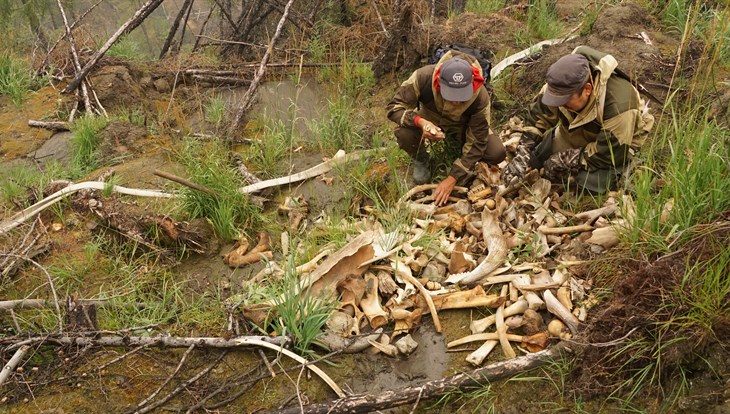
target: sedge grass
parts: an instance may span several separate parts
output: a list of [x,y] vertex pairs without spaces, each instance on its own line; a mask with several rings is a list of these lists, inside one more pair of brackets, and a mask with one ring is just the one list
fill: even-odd
[[328,102],[328,110],[321,118],[312,120],[308,124],[312,134],[311,150],[312,149],[328,156],[334,155],[340,149],[350,152],[364,147],[363,140],[363,134],[364,128],[359,116],[361,112],[357,110],[350,98],[340,96]]
[[554,2],[547,0],[534,0],[529,6],[527,17],[527,26],[531,34],[538,39],[550,39],[555,37],[560,34],[562,27],[558,18]]
[[190,180],[213,191],[214,195],[183,187],[183,206],[192,218],[204,217],[210,221],[218,237],[225,241],[237,239],[241,237],[243,233],[249,233],[259,225],[261,220],[260,209],[254,205],[249,203],[247,195],[239,192],[238,188],[243,185],[233,167],[229,164],[226,150],[219,141],[200,142],[188,137],[183,140],[182,148],[179,153],[179,159],[186,169]]
[[629,247],[645,249],[649,251],[668,251],[675,243],[687,240],[695,227],[712,221],[716,215],[730,208],[730,135],[727,129],[706,118],[703,111],[694,110],[682,113],[673,112],[671,122],[660,125],[642,166],[635,173],[632,182],[635,193],[635,217],[626,232],[624,241]]
[[465,7],[465,11],[473,13],[477,15],[485,15],[496,12],[502,9],[505,5],[505,0],[467,0]]
[[271,293],[274,305],[270,314],[272,327],[278,336],[288,336],[292,338],[294,347],[303,355],[308,355],[313,352],[311,347],[321,334],[324,327],[335,307],[335,301],[327,296],[316,296],[312,294],[311,290],[308,286],[302,291],[299,286],[301,281],[295,269],[295,257],[291,254],[287,259],[287,263],[284,274],[281,279],[275,280],[271,285]]
[[97,147],[101,140],[100,131],[107,126],[107,118],[90,115],[86,115],[75,120],[71,128],[73,134],[71,139],[72,149],[72,170],[74,176],[79,177],[93,170],[98,166],[99,162],[97,151]]
[[32,72],[30,66],[21,59],[7,52],[0,52],[0,95],[9,96],[16,108],[20,108],[25,98],[29,92],[36,89],[42,84],[42,80],[36,79]]

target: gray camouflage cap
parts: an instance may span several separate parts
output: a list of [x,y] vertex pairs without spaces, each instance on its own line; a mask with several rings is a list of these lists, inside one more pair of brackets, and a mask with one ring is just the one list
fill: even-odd
[[547,88],[542,98],[542,103],[548,106],[556,107],[564,105],[574,93],[580,91],[590,78],[589,62],[583,55],[577,54],[571,54],[562,57],[552,64],[548,70],[546,76]]
[[472,75],[472,67],[470,63],[463,59],[455,57],[443,63],[440,69],[439,81],[440,87],[440,93],[445,100],[455,102],[465,102],[470,100],[473,96]]

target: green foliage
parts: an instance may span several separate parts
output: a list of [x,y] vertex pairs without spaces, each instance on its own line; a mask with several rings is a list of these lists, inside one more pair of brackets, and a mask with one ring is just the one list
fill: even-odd
[[493,414],[497,412],[495,405],[497,401],[497,394],[493,391],[492,387],[489,383],[485,383],[478,386],[465,389],[464,390],[458,389],[445,393],[441,397],[429,410],[433,410],[441,406],[440,412],[456,412],[460,413],[465,412],[474,413]]
[[204,143],[188,137],[183,142],[183,146],[178,155],[181,163],[185,166],[190,180],[212,190],[216,195],[212,195],[185,187],[183,191],[183,206],[193,218],[200,217],[205,217],[210,221],[218,236],[225,241],[241,238],[242,229],[248,229],[259,224],[260,220],[260,209],[248,202],[248,196],[237,191],[242,184],[233,167],[229,164],[226,150],[220,142],[214,141]]
[[309,41],[306,46],[306,52],[309,57],[309,61],[316,63],[327,63],[327,55],[329,51],[328,45],[324,42],[322,40],[320,36],[313,36]]
[[333,86],[333,92],[341,96],[345,95],[353,100],[363,99],[365,94],[374,86],[376,81],[370,63],[364,63],[362,58],[352,51],[342,50],[340,53],[340,60],[339,65],[323,67],[318,73],[317,80],[321,83]]
[[632,179],[635,195],[635,219],[625,233],[625,242],[630,248],[645,249],[645,253],[670,249],[674,243],[686,240],[693,235],[691,231],[701,224],[711,222],[716,215],[730,208],[730,135],[726,128],[705,117],[704,111],[698,108],[682,113],[674,111],[670,122],[660,124],[650,146],[645,152],[645,164],[638,168]]
[[299,276],[295,271],[294,256],[289,256],[284,276],[280,279],[273,282],[271,292],[274,305],[272,309],[272,319],[271,323],[276,333],[281,336],[287,335],[292,337],[296,349],[303,355],[311,354],[311,346],[321,334],[322,329],[329,318],[335,307],[335,303],[326,295],[319,297],[312,295],[308,285],[303,292],[299,284]]
[[689,26],[689,34],[702,40],[708,46],[712,53],[718,53],[723,64],[730,62],[730,18],[727,7],[715,6],[711,3],[698,0],[671,0],[660,3],[658,13],[665,25],[678,34],[684,34]]
[[287,170],[283,162],[291,152],[294,142],[294,129],[286,125],[283,121],[266,118],[262,136],[252,144],[249,152],[248,158],[257,176],[261,178],[273,178],[283,175]]
[[465,11],[473,13],[477,15],[484,15],[496,12],[502,9],[505,5],[505,0],[468,0],[465,7]]
[[11,167],[4,171],[0,172],[0,197],[5,201],[17,206],[26,207],[29,205],[29,197],[32,193],[37,197],[41,196],[44,188],[54,179],[59,179],[68,178],[68,173],[66,173],[58,162],[49,162],[46,166],[44,171],[40,171],[37,167],[25,165]]
[[219,127],[224,118],[225,114],[226,107],[224,99],[221,95],[215,95],[209,98],[204,108],[205,116],[205,120],[210,124],[215,127]]
[[730,321],[730,281],[730,277],[726,277],[730,269],[730,247],[724,246],[716,256],[707,262],[696,261],[693,265],[688,265],[681,284],[669,302],[681,314],[674,319],[674,324],[688,325],[703,332],[700,336],[708,334],[717,337],[717,327],[726,326]]
[[141,50],[139,44],[129,35],[124,35],[117,40],[107,51],[107,55],[130,61],[142,61],[146,59],[145,55]]
[[98,166],[97,151],[97,146],[101,139],[99,132],[107,126],[107,118],[87,115],[80,118],[76,119],[71,128],[73,134],[71,141],[73,150],[72,161],[72,170],[75,176],[81,176],[93,170]]
[[363,127],[359,120],[360,111],[354,105],[352,100],[346,97],[340,97],[328,102],[328,111],[322,118],[314,120],[308,123],[313,135],[311,144],[315,147],[313,149],[329,156],[333,155],[336,151],[341,149],[350,152],[363,147],[362,137],[363,131]]
[[534,0],[529,6],[527,20],[527,25],[532,35],[539,39],[548,39],[556,37],[562,30],[557,14],[554,1],[548,0]]
[[32,70],[26,62],[6,52],[0,52],[0,95],[9,96],[14,104],[16,108],[20,108],[24,99],[29,92],[36,89],[42,85],[44,79],[38,79],[33,75]]

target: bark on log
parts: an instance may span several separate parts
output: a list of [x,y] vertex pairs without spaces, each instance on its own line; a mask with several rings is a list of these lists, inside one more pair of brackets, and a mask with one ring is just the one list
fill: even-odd
[[164,0],[148,0],[134,15],[131,19],[124,23],[109,39],[89,60],[84,67],[67,86],[62,92],[64,94],[68,93],[76,89],[79,85],[86,77],[101,58],[108,50],[121,36],[130,32],[144,21],[149,14],[153,12]]
[[31,127],[42,128],[47,129],[53,131],[69,131],[70,129],[68,123],[60,121],[49,121],[49,122],[33,120],[28,120],[28,125]]
[[8,345],[8,350],[13,350],[21,346],[31,344],[74,345],[83,347],[90,346],[133,347],[141,346],[172,347],[188,347],[194,343],[197,347],[226,349],[233,348],[251,346],[253,340],[280,346],[284,345],[288,339],[283,337],[248,336],[228,339],[213,337],[141,337],[127,336],[123,337],[115,336],[102,336],[98,337],[88,336],[70,336],[48,335],[35,337],[23,337],[19,336],[0,338],[0,345]]
[[419,400],[427,400],[460,389],[464,389],[483,385],[484,381],[491,382],[510,377],[533,369],[546,364],[556,359],[562,358],[563,352],[572,352],[565,344],[561,343],[552,348],[476,369],[467,373],[463,373],[430,382],[417,386],[404,387],[399,389],[379,392],[375,394],[359,394],[324,403],[306,405],[302,407],[298,406],[274,412],[285,414],[304,413],[312,414],[339,413],[367,413],[391,408],[413,403]]

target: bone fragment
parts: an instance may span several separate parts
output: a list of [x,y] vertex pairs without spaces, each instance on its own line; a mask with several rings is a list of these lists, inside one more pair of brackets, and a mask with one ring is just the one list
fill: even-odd
[[527,309],[522,315],[523,321],[522,329],[523,333],[528,335],[532,335],[536,334],[545,330],[545,325],[541,314],[531,309]]
[[377,272],[378,282],[378,288],[379,292],[385,296],[389,296],[396,292],[398,287],[390,274],[385,271],[381,270]]
[[503,264],[508,252],[506,241],[502,233],[498,220],[500,212],[497,210],[491,211],[486,209],[482,211],[483,237],[489,251],[487,257],[475,269],[467,273],[452,274],[446,281],[448,283],[459,283],[465,285],[473,284],[488,276],[501,265]]
[[289,256],[289,233],[285,231],[283,231],[280,236],[281,250],[282,248],[282,254],[285,258]]
[[481,346],[476,350],[467,356],[466,361],[476,366],[480,366],[486,358],[496,346],[500,342],[497,340],[488,340]]
[[409,203],[408,206],[411,212],[415,213],[417,218],[418,217],[422,219],[432,216],[436,213],[437,207],[433,204],[423,204]]
[[408,334],[401,338],[396,341],[394,345],[400,354],[405,355],[409,355],[418,347],[418,343],[412,338],[410,334]]
[[560,286],[557,291],[557,298],[562,305],[569,311],[573,309],[573,304],[571,298],[571,289],[567,286]]
[[608,226],[606,227],[594,229],[590,238],[585,241],[588,243],[598,245],[606,249],[616,246],[619,242],[618,233],[614,226]]
[[368,343],[372,346],[377,349],[381,352],[387,355],[392,357],[396,357],[398,355],[398,351],[396,347],[394,345],[388,344],[382,344],[379,342],[372,340],[368,340]]
[[421,293],[427,304],[434,323],[434,327],[437,333],[441,333],[442,331],[441,325],[436,308],[430,295],[423,285],[410,274],[410,272],[399,272],[400,276],[404,278],[408,282],[415,286],[419,291]]
[[377,340],[380,335],[381,337],[382,329],[381,327],[369,335],[361,337],[343,338],[342,336],[326,331],[317,340],[317,342],[322,344],[330,351],[341,351],[345,353],[358,353],[363,351],[371,346],[368,340]]
[[388,313],[382,308],[378,290],[379,278],[368,271],[364,277],[366,285],[365,293],[360,302],[360,305],[372,329],[376,329],[387,324],[388,322]]
[[[480,307],[489,307],[496,308],[505,302],[505,298],[498,295],[487,295],[482,287],[478,285],[472,289],[464,291],[457,291],[439,295],[431,296],[436,310],[457,309],[473,308]],[[416,305],[423,308],[425,304],[419,299]]]
[[568,327],[573,335],[577,334],[578,329],[580,322],[567,308],[562,305],[558,299],[554,296],[550,290],[546,290],[543,294],[543,298],[545,299],[545,304],[549,312],[561,319]]
[[413,311],[409,311],[405,309],[397,308],[391,310],[390,317],[395,321],[395,326],[393,334],[394,336],[399,334],[408,332],[421,322],[422,312],[420,308],[418,308]]
[[556,235],[569,234],[590,231],[594,229],[594,227],[585,223],[580,225],[571,226],[563,227],[556,227],[540,226],[537,231],[546,235]]
[[468,200],[473,203],[475,203],[479,200],[483,199],[492,194],[492,189],[489,187],[485,187],[476,191],[472,190],[467,195]]
[[[499,335],[496,331],[491,333],[483,333],[470,335],[451,342],[447,343],[447,348],[454,348],[452,347],[463,345],[467,343],[479,341],[495,340],[499,340]],[[543,335],[536,335],[528,336],[524,335],[506,334],[506,339],[512,342],[518,342],[529,343],[538,345],[544,343]]]
[[[487,328],[495,323],[496,319],[496,315],[490,315],[484,318],[472,321],[470,325],[470,329],[473,334],[484,332]],[[521,298],[509,306],[504,309],[503,316],[506,317],[524,313],[524,311],[528,309],[528,304],[525,300]]]
[[528,303],[529,309],[538,310],[544,307],[544,303],[538,294],[531,290],[527,289],[523,290],[522,286],[530,287],[531,284],[529,276],[525,275],[520,275],[512,281],[516,288],[520,290],[523,294],[525,298]]
[[547,329],[549,334],[553,337],[564,339],[570,339],[572,336],[569,331],[568,327],[559,319],[555,318],[548,325]]
[[496,314],[495,322],[496,330],[503,353],[507,358],[515,358],[516,354],[509,343],[507,336],[507,328],[504,322],[504,304],[497,309]]
[[590,210],[576,214],[574,217],[576,220],[580,220],[589,225],[593,224],[599,217],[605,217],[607,218],[613,216],[618,210],[618,206],[615,201],[600,208]]

